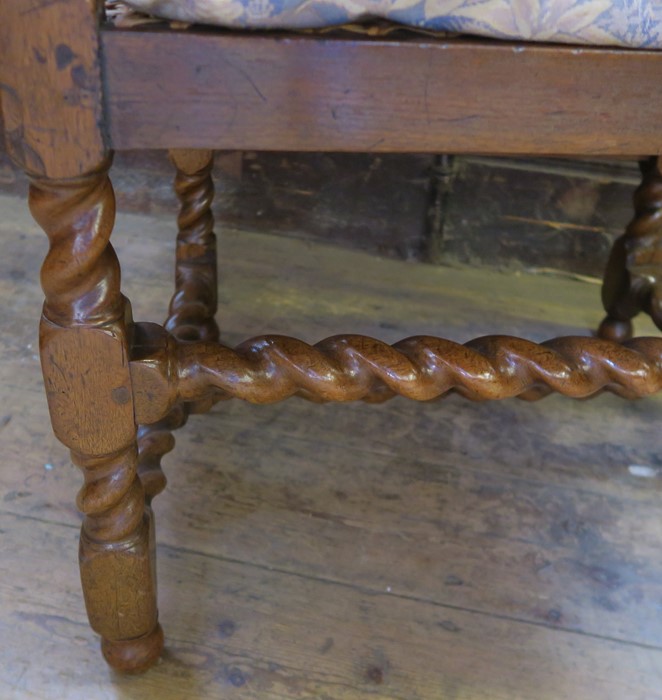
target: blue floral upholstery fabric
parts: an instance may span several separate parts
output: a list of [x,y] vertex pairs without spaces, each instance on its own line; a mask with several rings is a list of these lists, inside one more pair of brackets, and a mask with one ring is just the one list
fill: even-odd
[[126,0],[132,7],[157,17],[193,23],[213,24],[233,28],[266,29],[292,29],[319,28],[378,19],[385,19],[412,27],[502,39],[655,49],[662,49],[662,0]]

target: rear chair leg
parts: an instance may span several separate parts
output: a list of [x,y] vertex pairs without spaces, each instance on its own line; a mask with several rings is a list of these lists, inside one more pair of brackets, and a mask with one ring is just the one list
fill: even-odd
[[[165,326],[168,331],[180,341],[219,341],[219,331],[215,318],[217,307],[217,268],[216,245],[211,208],[214,192],[212,177],[213,152],[206,150],[170,150],[170,158],[176,168],[174,188],[180,202],[176,254],[175,289]],[[198,404],[177,404],[164,419],[155,424],[140,427],[138,434],[139,456],[139,474],[145,488],[148,502],[165,487],[166,480],[161,468],[161,458],[173,449],[175,442],[172,432],[186,423],[189,413],[203,412],[210,408],[211,400]]]
[[632,319],[642,311],[650,314],[657,327],[662,328],[662,158],[654,157],[641,163],[643,179],[634,196],[635,216],[622,236],[614,243],[607,266],[602,291],[603,304],[607,314],[600,326],[598,333],[602,338],[620,341],[633,337]]
[[137,474],[138,455],[129,356],[132,322],[129,303],[120,293],[120,267],[109,240],[114,223],[115,207],[113,191],[108,177],[109,159],[92,172],[74,179],[62,180],[32,177],[29,200],[32,214],[50,238],[50,248],[41,272],[45,299],[40,328],[41,359],[51,418],[56,436],[71,449],[73,461],[83,472],[85,482],[76,501],[84,516],[80,541],[80,570],[87,612],[93,629],[102,636],[102,652],[110,665],[121,672],[143,671],[158,659],[163,646],[163,635],[158,621],[153,523],[150,510],[145,508],[144,488]]

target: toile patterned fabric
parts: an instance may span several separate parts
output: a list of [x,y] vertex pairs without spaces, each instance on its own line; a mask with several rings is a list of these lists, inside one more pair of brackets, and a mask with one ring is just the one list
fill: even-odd
[[292,29],[319,28],[377,19],[384,19],[412,27],[502,39],[655,49],[662,49],[662,0],[124,0],[132,7],[160,18],[244,29]]

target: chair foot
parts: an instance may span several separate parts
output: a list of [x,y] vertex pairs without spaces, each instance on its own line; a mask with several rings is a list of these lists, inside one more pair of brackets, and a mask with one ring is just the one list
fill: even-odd
[[164,636],[161,626],[158,622],[154,629],[148,634],[135,639],[116,641],[101,639],[101,649],[106,662],[115,670],[122,673],[138,674],[146,671],[158,661],[164,646]]
[[633,337],[633,324],[631,320],[620,320],[607,315],[598,327],[597,335],[604,340],[610,340],[616,342],[625,342]]

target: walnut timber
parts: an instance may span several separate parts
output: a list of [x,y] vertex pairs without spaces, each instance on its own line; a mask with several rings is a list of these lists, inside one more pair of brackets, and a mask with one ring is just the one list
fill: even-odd
[[[31,177],[29,208],[51,243],[40,277],[45,297],[40,336],[42,365],[53,430],[85,477],[76,502],[84,517],[80,539],[80,571],[88,615],[109,665],[122,672],[143,672],[159,658],[164,644],[157,610],[154,519],[150,501],[165,485],[159,460],[173,445],[171,431],[185,422],[188,412],[206,410],[218,399],[236,395],[259,403],[297,394],[316,400],[382,399],[396,393],[427,401],[453,389],[472,398],[539,397],[553,390],[580,398],[607,389],[632,399],[662,389],[662,341],[656,337],[617,342],[628,334],[627,322],[639,311],[649,312],[659,328],[659,183],[657,161],[647,171],[637,199],[637,215],[611,265],[605,297],[609,318],[602,332],[613,339],[559,338],[540,344],[509,337],[487,337],[462,345],[424,336],[389,345],[363,336],[336,336],[314,347],[292,338],[265,336],[232,350],[218,343],[215,242],[210,206],[213,193],[211,166],[213,149],[435,151],[505,153],[659,154],[660,52],[530,47],[467,41],[373,41],[151,30],[121,31],[101,27],[101,3],[90,0],[8,0],[0,11],[0,82],[6,136],[12,156]],[[109,177],[113,148],[171,148],[180,207],[175,289],[165,327],[134,322],[128,300],[121,293],[119,263],[110,242],[116,205]],[[385,673],[379,668],[368,675],[376,684]]]

